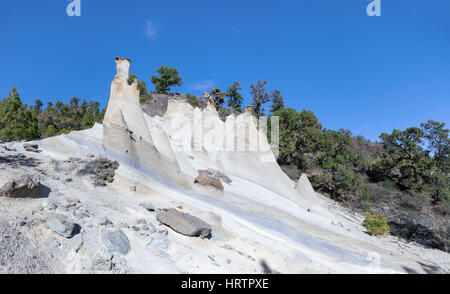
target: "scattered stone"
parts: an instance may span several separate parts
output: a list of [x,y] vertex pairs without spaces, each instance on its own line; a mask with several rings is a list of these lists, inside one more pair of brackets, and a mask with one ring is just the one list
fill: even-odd
[[24,149],[27,151],[33,152],[37,152],[38,151],[37,149],[39,148],[37,144],[30,143],[26,143],[24,144],[23,145]]
[[128,254],[130,250],[130,245],[129,241],[127,237],[120,229],[116,228],[106,228],[102,230],[101,234],[101,238],[104,245],[109,251],[111,253],[118,253],[124,255]]
[[123,223],[123,222],[119,224],[119,227],[124,228],[129,228],[129,225],[127,223]]
[[144,219],[138,219],[136,222],[136,224],[145,224],[148,222]]
[[77,224],[70,222],[66,216],[59,214],[49,214],[47,217],[47,224],[48,228],[52,230],[62,236],[67,238],[71,238],[78,233],[78,231],[77,227],[79,227]]
[[223,181],[228,184],[231,184],[231,179],[224,174],[218,171],[210,169],[206,170],[199,170],[199,176],[195,179],[195,183],[199,183],[200,185],[207,186],[211,186],[221,191],[225,190],[224,189],[222,182]]
[[68,159],[72,162],[77,162],[81,161],[81,158],[75,157],[69,157]]
[[146,225],[148,229],[148,232],[153,234],[154,233],[157,231],[154,225],[150,223],[146,224]]
[[94,183],[93,181],[94,186],[99,187],[103,187],[107,185],[105,181],[101,179],[96,178],[95,180],[94,178]]
[[201,174],[195,179],[194,183],[197,183],[203,186],[210,186],[215,188],[218,190],[222,191],[225,189],[220,181],[220,180],[210,177],[206,174]]
[[155,248],[162,250],[166,250],[168,249],[170,245],[169,241],[165,238],[161,236],[156,236],[151,238],[148,244]]
[[208,177],[216,179],[220,181],[222,181],[229,185],[232,183],[232,180],[227,176],[221,172],[212,169],[209,169],[205,170],[199,170],[199,175],[206,174]]
[[17,149],[11,146],[4,146],[4,149],[8,151],[15,152],[17,151]]
[[65,211],[70,210],[79,206],[80,202],[79,200],[75,199],[76,200],[68,199],[62,206]]
[[47,210],[55,210],[57,208],[57,204],[56,204],[52,201],[48,201],[45,206],[44,209]]
[[155,208],[152,203],[148,202],[144,203],[143,203],[140,205],[146,209],[146,210],[151,211],[153,211],[151,212],[155,211]]
[[188,236],[205,238],[211,235],[211,226],[205,222],[198,218],[188,214],[179,211],[174,209],[168,209],[164,210],[156,217],[158,221],[168,226],[178,233]]
[[95,271],[110,271],[112,268],[112,262],[110,258],[109,259],[101,256],[97,256],[93,258],[92,263],[92,269]]
[[227,244],[223,246],[221,246],[221,247],[228,250],[234,250],[234,249],[231,245]]
[[25,148],[30,147],[36,149],[38,149],[39,148],[37,144],[31,143],[27,143],[23,144],[24,149]]
[[106,226],[114,224],[106,217],[101,217],[99,221],[99,225],[104,225]]
[[73,240],[73,250],[75,253],[79,253],[78,252],[81,248],[84,243],[84,241],[81,235],[79,235],[75,236],[72,240]]
[[4,185],[0,189],[0,196],[15,198],[20,197],[32,197],[36,196],[39,192],[40,188],[40,183],[37,178],[30,175],[23,175],[9,181]]
[[90,215],[89,216],[89,212],[86,208],[82,207],[80,207],[76,209],[73,213],[73,215],[80,219],[88,218]]

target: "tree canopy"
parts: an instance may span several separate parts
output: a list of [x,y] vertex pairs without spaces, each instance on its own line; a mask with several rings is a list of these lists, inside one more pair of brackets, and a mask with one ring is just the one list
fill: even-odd
[[104,115],[104,110],[99,110],[100,105],[99,102],[93,101],[87,102],[77,97],[72,98],[69,103],[66,104],[58,100],[54,104],[50,102],[44,110],[42,109],[43,103],[38,99],[33,107],[31,107],[21,102],[17,89],[13,87],[10,94],[0,102],[0,140],[5,141],[30,140],[44,138],[69,132],[73,130],[80,130],[92,127],[96,122],[101,123]]
[[169,92],[172,86],[183,86],[182,78],[179,76],[178,69],[162,65],[156,72],[160,75],[154,75],[151,77],[151,81],[155,87],[157,94],[165,94]]

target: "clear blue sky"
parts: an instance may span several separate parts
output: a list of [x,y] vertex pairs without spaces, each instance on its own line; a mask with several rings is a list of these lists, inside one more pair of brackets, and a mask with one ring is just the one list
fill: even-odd
[[81,17],[69,17],[66,13],[67,0],[0,0],[0,97],[6,97],[13,84],[17,87],[23,101],[32,104],[38,98],[45,102],[59,99],[67,102],[73,96],[100,101],[104,107],[109,95],[110,83],[115,73],[114,56],[120,56],[132,58],[132,71],[149,84],[150,77],[161,64],[177,67],[184,81],[184,86],[174,91],[200,95],[200,88],[213,86],[224,89],[236,80],[242,82],[247,103],[249,98],[249,84],[261,79],[269,82],[268,89],[280,89],[289,107],[313,110],[325,127],[332,129],[345,128],[374,140],[382,132],[405,128],[432,119],[449,123],[450,103],[450,0],[382,0],[382,16],[370,18],[366,13],[367,0],[281,0],[277,1],[231,0],[224,1],[182,0],[163,1],[143,0],[82,0]]

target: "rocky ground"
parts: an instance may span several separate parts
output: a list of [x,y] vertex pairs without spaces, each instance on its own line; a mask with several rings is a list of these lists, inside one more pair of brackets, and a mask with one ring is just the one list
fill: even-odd
[[[114,169],[115,164],[99,155],[88,154],[84,156],[63,158],[38,148],[33,151],[27,151],[20,142],[0,145],[0,187],[6,187],[10,190],[24,189],[21,194],[0,197],[0,273],[311,273],[359,272],[344,264],[336,265],[306,257],[306,249],[297,249],[282,239],[262,237],[267,234],[249,223],[247,228],[222,221],[226,215],[204,209],[180,197],[167,197],[126,177],[126,170]],[[422,259],[422,263],[415,267],[404,262],[403,272],[441,273],[449,271],[449,257],[413,244],[390,237],[384,241],[396,255],[404,253]],[[330,203],[330,208],[354,221],[360,218],[336,204]],[[115,174],[111,183],[105,179],[105,175],[95,170],[107,170],[107,175]],[[227,176],[204,171],[199,174],[208,174],[226,180]],[[367,266],[360,271],[373,270],[369,255]],[[27,177],[39,184],[38,190],[27,181]],[[23,193],[27,188],[35,191],[27,195]],[[208,190],[213,193],[214,187],[203,187]],[[104,169],[91,168],[102,164]],[[381,241],[374,239],[374,246]],[[403,259],[392,259],[402,263]],[[10,183],[16,178],[15,185]],[[102,185],[97,184],[100,178]]]
[[[255,273],[267,271],[267,264],[263,268],[254,257],[224,242],[229,238],[227,232],[221,228],[219,217],[213,214],[206,216],[207,223],[192,215],[183,212],[181,204],[174,201],[166,201],[164,206],[167,210],[156,207],[149,201],[122,197],[109,181],[105,181],[104,173],[111,175],[111,165],[116,166],[110,161],[89,155],[84,158],[71,157],[64,160],[51,159],[43,160],[42,150],[26,151],[21,142],[14,147],[0,146],[0,186],[11,191],[17,188],[23,192],[19,195],[0,195],[0,273],[155,273],[208,272],[208,268],[213,269],[229,266],[233,263],[240,266],[242,271]],[[214,243],[215,247],[226,253],[227,258],[217,256],[207,243]],[[27,182],[30,178],[39,185],[38,191],[31,193],[34,187],[27,187]],[[196,252],[204,249],[203,260],[192,263]],[[135,194],[136,186],[129,185],[126,194]],[[182,255],[178,260],[184,270],[179,268],[172,257]],[[248,267],[241,266],[250,260],[255,264]],[[98,170],[94,167],[101,163],[104,168]],[[209,235],[214,228],[214,236]],[[189,250],[194,246],[198,250]],[[204,262],[208,265],[200,267]]]

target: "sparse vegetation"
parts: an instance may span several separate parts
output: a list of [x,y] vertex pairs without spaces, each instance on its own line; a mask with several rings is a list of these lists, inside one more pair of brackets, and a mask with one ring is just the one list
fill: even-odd
[[145,103],[146,101],[151,100],[153,99],[152,95],[147,88],[145,81],[143,81],[139,80],[137,75],[131,74],[130,73],[128,80],[128,84],[130,85],[134,83],[137,79],[137,88],[139,92],[139,99],[141,104]]
[[95,186],[105,186],[106,182],[111,183],[114,181],[115,171],[119,168],[119,163],[116,161],[112,161],[106,158],[101,157],[95,160],[91,160],[84,164],[84,166],[77,171],[77,175],[91,175],[93,178]]
[[366,227],[369,233],[370,234],[376,236],[384,235],[390,231],[390,228],[388,224],[387,225],[387,220],[384,216],[380,215],[375,216],[370,214],[365,218],[365,219],[363,223],[365,227]]
[[185,94],[188,103],[195,108],[200,108],[202,109],[204,105],[203,105],[202,101],[203,101],[200,97],[190,94]]

